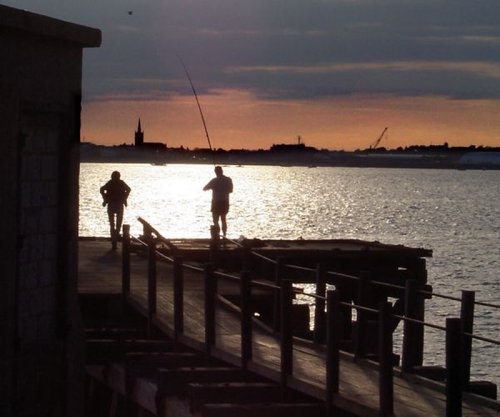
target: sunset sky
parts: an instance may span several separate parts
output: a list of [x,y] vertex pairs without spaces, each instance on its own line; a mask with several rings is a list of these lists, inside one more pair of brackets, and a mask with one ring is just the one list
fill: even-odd
[[0,0],[2,4],[97,28],[102,31],[102,47],[84,50],[83,98],[81,140],[102,144],[132,143],[139,116],[147,141],[165,142],[168,146],[207,147],[205,134],[194,96],[179,58],[185,62],[199,97],[213,147],[230,149],[267,149],[274,143],[294,143],[299,134],[308,145],[320,148],[350,150],[370,147],[386,126],[389,130],[380,145],[390,148],[412,144],[432,144],[500,146],[500,0],[125,0]]

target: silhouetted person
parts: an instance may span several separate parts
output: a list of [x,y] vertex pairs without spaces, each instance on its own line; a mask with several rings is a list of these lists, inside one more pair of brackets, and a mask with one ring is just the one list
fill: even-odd
[[114,171],[111,175],[111,179],[104,185],[100,188],[100,192],[103,198],[103,207],[108,206],[107,210],[108,214],[110,229],[111,240],[113,249],[116,249],[118,240],[120,235],[120,230],[122,223],[124,210],[124,206],[127,206],[127,199],[131,191],[130,187],[122,180],[120,178],[120,174],[118,171]]
[[212,190],[212,199],[211,208],[214,226],[215,226],[219,234],[219,217],[221,223],[222,231],[225,238],[227,230],[226,216],[229,210],[229,194],[233,192],[233,184],[231,178],[224,175],[222,167],[216,166],[214,170],[216,175],[203,189],[204,191],[208,190]]

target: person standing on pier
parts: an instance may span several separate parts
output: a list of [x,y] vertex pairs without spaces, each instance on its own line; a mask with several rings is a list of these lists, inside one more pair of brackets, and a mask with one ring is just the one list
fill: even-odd
[[205,191],[212,190],[212,196],[211,209],[213,220],[213,222],[218,234],[221,229],[219,227],[219,218],[220,220],[223,235],[225,238],[227,231],[227,227],[226,216],[229,210],[229,194],[233,192],[233,184],[231,178],[224,175],[222,167],[216,166],[214,170],[216,177],[211,180],[203,189]]
[[104,185],[100,188],[100,192],[103,198],[103,207],[108,206],[107,208],[112,246],[113,250],[117,248],[117,242],[119,238],[123,218],[124,208],[127,204],[127,200],[130,193],[131,189],[124,181],[120,179],[120,172],[114,170],[111,175],[111,179]]

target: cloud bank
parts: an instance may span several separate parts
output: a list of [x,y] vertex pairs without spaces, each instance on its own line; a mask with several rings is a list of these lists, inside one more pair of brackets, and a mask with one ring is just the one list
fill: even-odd
[[85,51],[85,100],[122,99],[167,99],[171,95],[192,94],[178,57],[182,57],[200,94],[228,89],[250,92],[261,98],[276,100],[298,99],[307,100],[349,95],[436,96],[460,99],[500,99],[500,2],[496,0],[288,0],[150,0],[146,2],[137,0],[78,1],[74,0],[8,0],[3,4],[99,28],[103,33],[102,48]]

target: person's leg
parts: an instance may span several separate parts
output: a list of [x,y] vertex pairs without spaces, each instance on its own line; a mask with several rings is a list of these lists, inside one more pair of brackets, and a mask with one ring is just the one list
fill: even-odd
[[117,239],[119,238],[122,224],[124,211],[124,208],[122,204],[120,204],[116,212],[116,220],[115,235]]
[[217,212],[213,211],[212,214],[213,219],[213,223],[216,228],[218,235],[220,231],[219,224],[219,214]]
[[[108,212],[110,227],[111,240],[113,249],[117,249],[117,241],[119,236],[119,232],[121,225],[123,217],[123,205],[114,203],[108,203]],[[116,220],[115,218],[116,215]]]
[[220,215],[222,228],[223,236],[226,237],[227,229],[226,214],[222,214]]
[[108,204],[108,217],[110,229],[110,234],[111,240],[113,240],[115,228],[115,218],[114,216],[115,214]]

